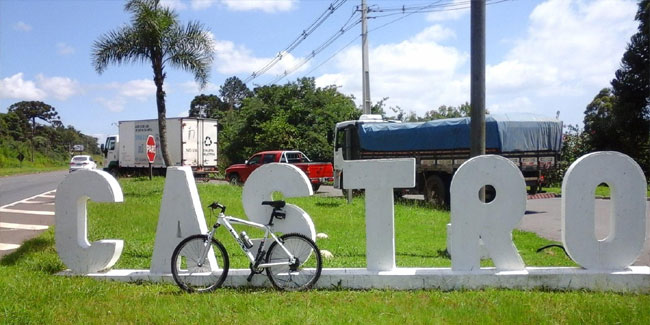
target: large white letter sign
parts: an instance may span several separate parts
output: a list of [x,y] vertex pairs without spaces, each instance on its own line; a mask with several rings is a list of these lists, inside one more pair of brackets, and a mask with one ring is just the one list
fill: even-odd
[[[207,228],[200,200],[191,168],[188,166],[167,168],[166,179],[157,227],[155,245],[150,268],[151,274],[166,274],[171,273],[171,256],[175,247],[187,236],[207,232]],[[209,259],[213,264],[216,260]]]
[[[260,205],[262,201],[274,200],[272,196],[274,192],[281,192],[286,198],[295,197],[311,196],[313,192],[310,182],[306,175],[297,167],[289,164],[271,163],[257,168],[249,177],[244,186],[242,196],[243,206],[246,214],[250,221],[264,224],[268,223],[273,207]],[[296,232],[303,234],[315,241],[316,237],[315,228],[310,216],[303,210],[295,205],[288,204],[283,208],[287,218],[281,220],[275,219],[272,231],[285,233]]]
[[[618,270],[626,268],[637,259],[644,245],[646,233],[646,200],[645,196],[646,180],[641,168],[629,156],[616,152],[596,152],[584,156],[575,161],[566,172],[562,187],[562,237],[565,248],[572,259],[586,269],[605,270]],[[598,241],[595,235],[595,203],[594,192],[596,187],[603,182],[609,185],[611,196],[610,232],[606,239]]]
[[59,257],[72,272],[78,274],[87,274],[107,269],[114,265],[120,257],[123,247],[123,240],[101,240],[89,243],[87,237],[87,215],[86,204],[88,199],[98,202],[123,202],[123,196],[122,191],[117,181],[108,173],[95,170],[80,170],[68,175],[57,188],[57,192],[55,205],[56,209],[56,247]]
[[[457,170],[451,184],[451,221],[452,266],[452,271],[474,271],[480,269],[480,257],[479,238],[482,239],[489,254],[498,270],[523,270],[525,266],[517,250],[512,241],[512,230],[517,226],[524,214],[526,205],[525,182],[518,168],[509,160],[503,157],[494,155],[485,155],[472,158],[467,161]],[[497,193],[494,200],[488,203],[482,202],[479,197],[479,192],[482,187],[488,185],[492,185]]]
[[394,214],[394,188],[410,188],[415,186],[415,159],[410,157],[405,159],[387,159],[344,161],[342,165],[344,174],[343,185],[344,189],[365,189],[366,227],[366,249],[367,269],[373,271],[389,271],[395,269]]

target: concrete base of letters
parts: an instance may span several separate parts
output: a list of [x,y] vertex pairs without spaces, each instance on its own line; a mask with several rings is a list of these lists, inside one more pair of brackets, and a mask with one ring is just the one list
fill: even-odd
[[[631,266],[628,270],[615,272],[592,271],[573,267],[528,267],[522,271],[499,272],[492,268],[485,268],[475,272],[452,272],[450,268],[398,268],[392,271],[373,272],[366,269],[352,268],[332,268],[323,270],[316,287],[326,289],[331,288],[370,289],[374,288],[403,290],[422,289],[454,290],[467,289],[473,290],[487,288],[521,289],[581,290],[650,293],[650,266]],[[152,282],[173,282],[172,274],[152,274],[147,270],[112,270],[104,273],[92,273],[86,275],[95,279],[129,282],[147,281]],[[263,286],[271,286],[265,274],[256,275],[251,283],[245,281],[251,271],[247,269],[231,269],[224,285],[228,287]],[[67,270],[58,274],[69,276],[74,275]]]

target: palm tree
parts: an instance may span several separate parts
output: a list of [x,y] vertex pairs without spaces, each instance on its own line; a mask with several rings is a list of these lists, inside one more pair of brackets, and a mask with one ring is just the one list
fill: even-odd
[[212,39],[203,25],[197,22],[190,22],[185,26],[181,26],[175,11],[160,5],[160,0],[128,0],[124,10],[132,14],[131,24],[109,32],[101,36],[93,45],[92,55],[94,67],[99,74],[103,73],[109,64],[136,63],[146,63],[150,62],[154,73],[154,82],[156,86],[156,97],[160,138],[163,159],[166,166],[170,166],[171,162],[167,150],[165,93],[163,89],[163,83],[166,76],[164,70],[166,65],[182,69],[193,73],[196,80],[202,88],[207,84],[208,72],[213,59],[213,44]]

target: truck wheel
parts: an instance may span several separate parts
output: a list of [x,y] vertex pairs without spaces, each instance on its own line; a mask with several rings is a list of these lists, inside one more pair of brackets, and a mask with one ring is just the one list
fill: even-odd
[[437,175],[431,175],[426,178],[425,183],[425,190],[424,192],[425,200],[435,206],[445,206],[447,200],[446,189],[445,184],[441,177]]
[[312,183],[312,188],[314,193],[316,193],[320,187],[322,185],[320,184],[316,184]]
[[236,186],[240,185],[240,179],[238,175],[239,174],[230,174],[228,178],[231,185],[235,185]]

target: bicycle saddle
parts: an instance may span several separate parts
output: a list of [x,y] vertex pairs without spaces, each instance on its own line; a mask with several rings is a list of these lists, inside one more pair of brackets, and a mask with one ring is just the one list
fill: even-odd
[[275,201],[264,201],[260,204],[264,205],[268,205],[271,206],[275,209],[279,209],[284,207],[286,204],[286,202],[282,200],[279,200]]

